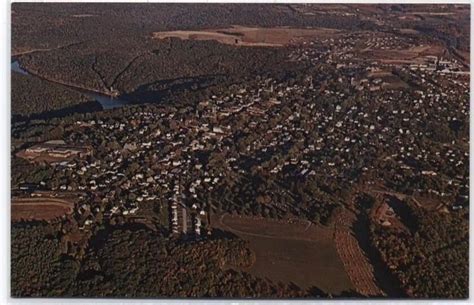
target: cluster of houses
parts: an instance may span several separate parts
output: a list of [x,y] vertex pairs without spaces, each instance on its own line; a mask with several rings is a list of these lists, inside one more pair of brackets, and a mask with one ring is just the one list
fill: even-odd
[[[188,237],[200,238],[202,233],[204,233],[203,223],[202,219],[206,219],[206,212],[202,210],[198,212],[196,204],[193,204],[190,208],[184,204],[186,198],[181,191],[181,187],[179,183],[176,183],[174,189],[174,193],[169,202],[170,212],[170,230],[172,235],[180,237]],[[211,234],[210,228],[208,228],[207,234]]]
[[[351,185],[363,172],[374,171],[389,184],[402,188],[406,180],[420,182],[411,189],[421,193],[436,192],[447,199],[458,195],[467,196],[468,151],[462,144],[464,140],[453,131],[443,139],[441,127],[461,125],[469,120],[469,78],[455,74],[428,74],[424,71],[403,67],[399,70],[420,86],[416,90],[383,90],[357,89],[354,80],[371,71],[379,64],[368,62],[357,62],[343,50],[352,44],[338,46],[334,39],[327,44],[342,50],[340,54],[331,52],[331,48],[315,43],[305,44],[291,55],[292,60],[301,60],[324,65],[318,74],[309,74],[296,82],[258,77],[254,82],[233,86],[228,91],[213,95],[194,106],[151,107],[125,115],[119,113],[102,118],[65,123],[69,142],[77,143],[77,148],[69,147],[68,153],[74,156],[88,155],[90,158],[79,158],[55,165],[54,178],[43,182],[45,188],[53,190],[84,191],[94,195],[97,200],[85,202],[84,211],[104,210],[106,217],[151,217],[158,206],[166,206],[171,234],[201,236],[211,211],[223,210],[252,211],[274,207],[278,211],[290,211],[299,204],[293,181],[314,179],[322,184]],[[250,179],[257,174],[261,177],[271,177],[272,185],[279,192],[266,190]],[[78,147],[94,147],[94,153]],[[53,149],[58,149],[58,145],[46,144]],[[29,148],[31,153],[42,147]],[[372,79],[375,87],[380,80]]]

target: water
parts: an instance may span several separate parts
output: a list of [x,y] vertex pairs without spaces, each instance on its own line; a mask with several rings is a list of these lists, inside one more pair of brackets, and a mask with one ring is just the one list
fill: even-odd
[[109,96],[105,95],[101,95],[97,93],[83,92],[81,92],[87,95],[88,97],[92,98],[96,101],[101,104],[101,105],[104,110],[117,108],[122,107],[127,105],[128,103],[127,101],[118,99],[116,98],[112,98]]
[[11,63],[11,70],[21,74],[24,75],[29,75],[28,72],[21,68],[18,61],[16,60],[12,62]]
[[[85,95],[90,98],[96,101],[101,105],[104,110],[117,108],[122,107],[130,103],[127,101],[111,97],[107,95],[87,90],[75,88],[70,86],[62,85],[64,84],[59,84],[70,89]],[[29,75],[35,78],[35,76],[31,74],[20,66],[18,60],[13,60],[11,63],[11,70],[24,75]],[[52,82],[56,84],[59,83]]]

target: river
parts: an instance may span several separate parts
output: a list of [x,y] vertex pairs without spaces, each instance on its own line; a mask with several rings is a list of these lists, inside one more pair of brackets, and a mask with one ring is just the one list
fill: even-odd
[[62,84],[52,81],[46,80],[40,77],[34,75],[30,73],[26,70],[22,68],[17,60],[13,59],[11,63],[11,70],[21,74],[39,78],[46,81],[59,85],[66,87],[71,90],[78,92],[85,95],[90,98],[96,101],[101,105],[104,110],[122,107],[126,105],[131,104],[129,102],[119,98],[115,98],[107,95],[98,93],[90,90],[80,89]]

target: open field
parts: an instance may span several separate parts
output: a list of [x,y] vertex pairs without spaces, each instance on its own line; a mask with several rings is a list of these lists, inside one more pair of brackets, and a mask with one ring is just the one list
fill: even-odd
[[12,198],[11,207],[11,218],[13,222],[24,220],[49,220],[57,218],[63,215],[72,213],[74,205],[74,203],[66,199],[50,198],[43,197],[45,198]]
[[215,216],[214,225],[231,232],[250,242],[250,249],[256,254],[256,261],[247,271],[257,276],[285,283],[294,283],[303,288],[317,287],[326,292],[336,294],[353,289],[352,285],[344,270],[343,265],[338,256],[332,237],[333,229],[311,225],[303,222],[293,223],[257,218],[232,216],[225,214],[219,218]]
[[372,49],[368,48],[361,51],[359,57],[372,60],[379,60],[384,63],[401,64],[409,64],[413,63],[420,64],[425,63],[426,59],[426,56],[441,56],[446,50],[440,45],[425,45],[421,46],[417,46],[406,49],[399,50],[397,49]]
[[340,31],[324,28],[290,28],[284,27],[266,28],[234,26],[230,28],[211,30],[187,31],[177,31],[157,32],[153,33],[153,37],[157,39],[163,39],[173,37],[185,40],[215,40],[221,43],[240,46],[281,47],[298,41],[302,39],[319,38],[332,36]]

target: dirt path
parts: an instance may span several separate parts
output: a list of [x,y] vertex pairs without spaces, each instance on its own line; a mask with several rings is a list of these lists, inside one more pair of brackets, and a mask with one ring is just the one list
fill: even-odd
[[40,48],[32,49],[24,51],[12,51],[11,56],[14,57],[29,54],[33,53],[46,52],[55,50],[62,49],[74,46],[79,45],[86,42],[87,41],[81,41],[79,42],[75,42],[68,44],[50,48]]
[[55,79],[45,76],[41,74],[37,71],[21,66],[21,68],[26,74],[27,75],[38,78],[38,79],[69,88],[69,89],[77,91],[85,95],[95,94],[100,95],[106,97],[112,97],[113,95],[107,90],[100,90],[89,88],[88,88],[71,83]]

